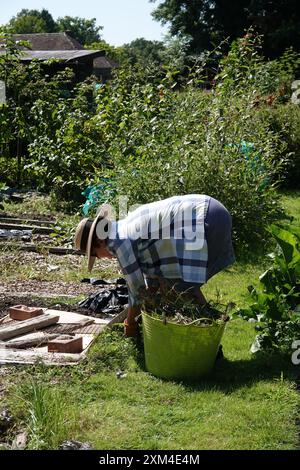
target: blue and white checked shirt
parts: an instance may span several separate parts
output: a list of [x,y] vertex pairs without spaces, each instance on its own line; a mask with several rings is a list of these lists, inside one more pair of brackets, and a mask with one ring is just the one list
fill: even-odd
[[129,305],[137,305],[141,303],[141,288],[145,288],[145,277],[158,277],[170,279],[180,279],[187,282],[203,284],[207,281],[206,276],[208,256],[207,243],[205,237],[204,222],[210,197],[203,195],[187,195],[185,196],[177,196],[141,206],[129,214],[126,218],[116,222],[112,221],[107,242],[107,247],[112,254],[116,256],[126,280],[129,292]]

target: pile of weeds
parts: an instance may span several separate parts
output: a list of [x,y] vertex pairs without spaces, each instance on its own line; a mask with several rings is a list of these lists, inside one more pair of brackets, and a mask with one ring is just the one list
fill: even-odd
[[149,295],[144,300],[143,311],[153,317],[178,324],[203,326],[207,326],[217,321],[228,321],[229,319],[228,313],[233,305],[231,304],[225,305],[218,302],[208,302],[204,305],[200,305],[192,298],[188,291],[181,293],[176,292],[174,288],[172,288],[166,292],[159,292],[154,296]]

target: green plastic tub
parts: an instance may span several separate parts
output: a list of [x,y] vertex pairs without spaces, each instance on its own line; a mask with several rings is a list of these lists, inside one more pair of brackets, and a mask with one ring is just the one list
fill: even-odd
[[170,379],[194,380],[206,374],[213,368],[225,327],[225,322],[221,321],[211,321],[211,325],[207,326],[184,325],[170,322],[166,323],[145,313],[142,314],[143,335],[145,355],[145,363],[147,371],[158,377]]

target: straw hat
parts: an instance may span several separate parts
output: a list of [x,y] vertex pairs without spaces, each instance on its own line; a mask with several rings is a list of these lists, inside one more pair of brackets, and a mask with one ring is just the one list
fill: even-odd
[[92,247],[93,237],[95,233],[98,224],[101,220],[106,219],[108,223],[109,221],[110,214],[106,207],[103,207],[99,212],[95,219],[91,219],[87,218],[83,219],[78,225],[75,233],[74,240],[74,245],[75,249],[85,253],[88,257],[88,270],[91,271],[93,267],[96,257],[92,255]]

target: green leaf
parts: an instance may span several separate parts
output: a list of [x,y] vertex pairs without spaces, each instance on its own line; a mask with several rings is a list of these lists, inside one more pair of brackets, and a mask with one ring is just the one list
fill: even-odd
[[264,272],[259,278],[260,281],[264,286],[267,292],[274,292],[274,269],[272,268],[270,268]]
[[281,249],[286,262],[288,264],[292,263],[296,263],[300,262],[300,252],[298,248],[299,244],[299,241],[296,235],[274,224],[269,227],[270,232],[276,240],[279,245]]

